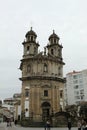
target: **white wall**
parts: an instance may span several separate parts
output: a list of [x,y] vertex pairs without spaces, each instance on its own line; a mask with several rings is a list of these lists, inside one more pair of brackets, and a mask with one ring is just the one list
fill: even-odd
[[28,109],[28,111],[25,111],[25,117],[29,117],[29,100],[25,100],[25,110]]

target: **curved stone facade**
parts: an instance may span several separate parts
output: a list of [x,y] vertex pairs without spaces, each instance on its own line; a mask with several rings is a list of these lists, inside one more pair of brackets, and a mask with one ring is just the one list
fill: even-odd
[[26,38],[24,42],[21,44],[23,44],[24,52],[23,57],[21,61],[20,68],[22,72],[22,76],[20,79],[22,82],[22,105],[21,103],[22,108],[22,112],[24,112],[26,118],[26,116],[33,119],[35,121],[40,121],[50,117],[52,113],[56,113],[56,112],[60,111],[61,107],[63,110],[63,90],[65,79],[64,81],[63,74],[63,66],[64,64],[62,56],[62,45],[59,44],[59,37],[55,34],[54,36],[54,31],[52,37],[50,37],[49,42],[45,48],[43,53],[38,51],[39,44],[36,41],[36,35],[33,35],[32,31],[30,30],[26,36]]

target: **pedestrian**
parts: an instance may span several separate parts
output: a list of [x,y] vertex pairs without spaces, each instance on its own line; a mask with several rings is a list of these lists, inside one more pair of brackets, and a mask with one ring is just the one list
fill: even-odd
[[50,122],[51,121],[47,120],[46,125],[47,130],[50,130]]
[[45,129],[46,130],[47,126],[46,121],[44,127]]
[[17,119],[14,121],[15,125],[17,124]]
[[82,127],[81,120],[78,120],[77,126],[78,128],[78,130],[81,130],[81,125]]
[[86,121],[83,119],[82,118],[81,125],[81,130],[85,130]]
[[71,119],[68,119],[68,130],[71,130],[72,125],[71,124]]
[[9,125],[9,119],[7,117],[7,128]]
[[86,122],[84,130],[87,130],[87,120],[86,119],[85,124]]

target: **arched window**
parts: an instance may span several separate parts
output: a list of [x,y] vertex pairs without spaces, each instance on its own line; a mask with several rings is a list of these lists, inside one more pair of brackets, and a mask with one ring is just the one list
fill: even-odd
[[30,36],[27,36],[26,41],[30,41]]
[[27,54],[29,54],[29,46],[27,46]]
[[54,39],[54,43],[56,43],[56,39]]
[[36,54],[36,47],[34,47],[34,54]]
[[31,41],[33,41],[33,36],[31,36]]
[[27,65],[27,72],[30,72],[31,70],[31,65]]
[[25,97],[29,97],[29,90],[26,89],[25,92]]
[[60,98],[63,98],[63,90],[60,90]]
[[44,72],[47,72],[48,71],[48,67],[47,64],[44,64]]
[[61,56],[61,50],[59,48],[58,51],[59,56]]
[[54,55],[54,51],[55,50],[51,49],[51,54]]
[[50,42],[51,42],[52,45],[53,43],[53,39],[52,38]]
[[58,75],[61,76],[61,67],[58,67]]

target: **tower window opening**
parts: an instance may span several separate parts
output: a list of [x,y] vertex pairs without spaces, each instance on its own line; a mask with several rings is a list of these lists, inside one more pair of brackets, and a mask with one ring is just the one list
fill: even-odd
[[29,46],[27,46],[27,54],[29,54]]
[[36,54],[36,47],[34,47],[34,54]]
[[60,98],[63,98],[63,90],[60,90]]
[[54,39],[54,43],[56,43],[56,39]]
[[48,90],[44,90],[44,96],[48,96]]
[[35,41],[35,37],[33,37],[33,41]]
[[53,39],[51,39],[51,43],[53,43]]
[[48,67],[47,64],[44,64],[44,72],[47,72],[48,71]]
[[59,67],[58,70],[58,75],[61,76],[61,67]]
[[51,49],[51,54],[54,55],[54,51],[55,50]]
[[27,36],[26,41],[29,41],[30,40],[30,36]]
[[33,36],[31,36],[31,41],[33,41]]
[[27,72],[30,72],[31,70],[31,66],[29,65],[27,65]]
[[59,56],[61,56],[61,50],[59,48],[58,51]]

